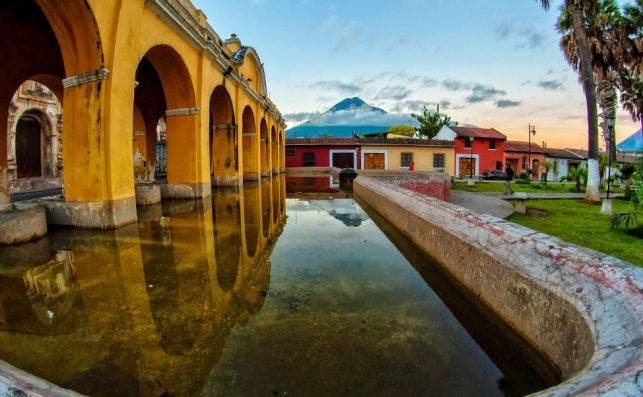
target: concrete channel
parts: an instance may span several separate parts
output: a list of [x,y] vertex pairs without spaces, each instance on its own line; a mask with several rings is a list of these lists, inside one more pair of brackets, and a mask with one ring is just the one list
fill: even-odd
[[559,373],[563,383],[536,394],[544,396],[587,395],[643,396],[643,269],[601,253],[567,243],[548,235],[487,215],[482,215],[430,196],[425,193],[444,197],[450,195],[450,184],[446,175],[362,175],[353,182],[354,193],[387,219],[425,253],[436,260],[445,272],[482,304],[493,312],[550,362]]

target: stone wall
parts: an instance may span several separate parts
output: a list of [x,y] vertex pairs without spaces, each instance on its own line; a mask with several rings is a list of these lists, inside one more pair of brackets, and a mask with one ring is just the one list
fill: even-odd
[[354,192],[409,237],[414,243],[437,261],[447,273],[502,319],[557,367],[564,382],[544,391],[544,395],[598,395],[610,392],[614,395],[641,395],[643,391],[641,376],[643,362],[643,269],[594,251],[566,243],[558,239],[491,216],[476,214],[470,211],[405,188],[399,183],[392,183],[384,178],[370,178],[362,175],[354,181]]

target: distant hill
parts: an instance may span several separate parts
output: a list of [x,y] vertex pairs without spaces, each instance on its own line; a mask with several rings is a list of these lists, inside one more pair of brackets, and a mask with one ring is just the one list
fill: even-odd
[[416,121],[408,115],[390,114],[380,108],[369,105],[360,98],[354,97],[345,99],[336,104],[327,111],[285,132],[287,138],[307,138],[328,136],[337,137],[350,137],[354,135],[370,134],[387,131],[390,126],[400,124],[417,125]]

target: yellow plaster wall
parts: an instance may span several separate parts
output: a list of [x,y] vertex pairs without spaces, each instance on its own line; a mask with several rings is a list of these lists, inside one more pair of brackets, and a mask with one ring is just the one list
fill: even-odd
[[[206,183],[210,181],[209,142],[209,101],[213,88],[225,82],[235,110],[235,122],[240,126],[243,108],[247,105],[252,107],[255,118],[255,131],[259,132],[259,124],[263,110],[253,98],[229,78],[224,78],[221,67],[211,60],[175,26],[167,23],[155,13],[145,0],[111,2],[99,0],[86,0],[94,20],[82,21],[87,16],[78,10],[85,6],[81,0],[71,0],[67,3],[42,1],[37,2],[54,20],[49,22],[57,27],[59,41],[66,41],[61,45],[67,76],[94,71],[104,66],[110,73],[106,80],[65,89],[65,119],[64,172],[66,199],[70,201],[100,201],[126,198],[134,196],[134,179],[132,161],[132,149],[135,143],[144,152],[146,146],[134,141],[135,120],[133,112],[134,104],[134,77],[140,61],[150,49],[159,46],[166,46],[176,53],[176,57],[155,56],[152,62],[162,81],[168,109],[193,107],[201,109],[197,115],[168,117],[168,182],[180,184]],[[256,91],[260,91],[262,83],[257,59],[251,53],[239,69]],[[100,42],[100,57],[82,52],[83,45],[74,53],[75,40],[79,37],[96,48],[96,36]],[[247,153],[253,168],[259,169],[259,139]],[[243,170],[241,128],[238,135],[239,170]],[[64,29],[77,32],[75,37],[63,37]],[[94,27],[96,35],[87,31]]]
[[401,164],[401,153],[413,153],[413,160],[415,164],[415,170],[420,171],[434,171],[433,166],[433,154],[444,154],[444,171],[450,175],[454,175],[454,159],[455,153],[454,148],[448,147],[434,147],[412,146],[394,146],[373,145],[369,146],[362,146],[362,151],[372,150],[377,151],[387,151],[388,155],[388,169],[393,170],[398,170],[402,169]]

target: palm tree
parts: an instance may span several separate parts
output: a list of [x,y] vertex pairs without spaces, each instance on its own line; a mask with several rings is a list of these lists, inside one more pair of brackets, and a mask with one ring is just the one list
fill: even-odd
[[[585,201],[600,202],[599,189],[600,180],[598,162],[598,129],[597,110],[596,87],[592,62],[592,52],[584,21],[584,14],[593,14],[597,7],[597,0],[564,0],[564,9],[571,14],[571,27],[578,54],[578,66],[586,100],[588,127],[588,181],[585,196]],[[544,9],[548,9],[550,5],[550,0],[538,0]]]
[[619,74],[619,89],[621,92],[621,102],[625,110],[629,112],[634,121],[639,120],[643,129],[643,12],[643,0],[637,0],[635,4],[627,4],[624,8],[622,22],[618,30],[619,40],[622,44],[622,62],[618,70]]
[[[607,149],[612,152],[612,158],[616,159],[615,146],[615,134],[609,130],[606,120],[609,117],[615,117],[618,98],[616,92],[618,78],[617,69],[622,60],[623,47],[619,40],[620,36],[618,32],[622,21],[622,16],[615,0],[599,0],[596,4],[595,13],[584,13],[584,26],[588,37],[592,55],[592,65],[597,85],[596,92],[597,100],[603,121],[600,125]],[[577,72],[580,70],[578,48],[572,28],[572,16],[569,9],[563,8],[556,27],[562,35],[561,40],[561,47],[565,58]]]

